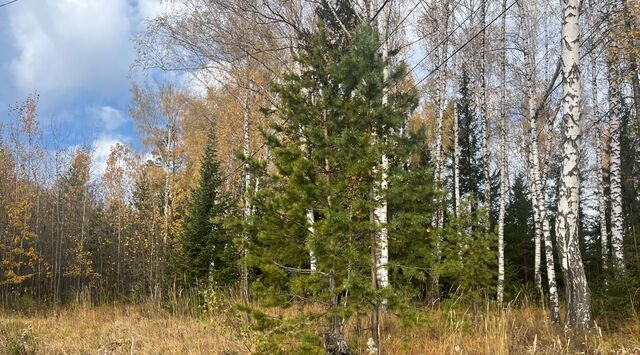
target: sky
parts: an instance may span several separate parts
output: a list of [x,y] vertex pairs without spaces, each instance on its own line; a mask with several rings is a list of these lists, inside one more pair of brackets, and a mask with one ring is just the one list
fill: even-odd
[[[14,3],[0,8],[0,121],[6,125],[9,118],[8,107],[22,101],[29,95],[38,92],[40,99],[39,112],[41,125],[47,138],[46,144],[50,150],[55,145],[64,147],[89,144],[94,150],[94,160],[99,170],[113,144],[120,143],[135,143],[136,139],[134,125],[128,113],[131,83],[145,80],[144,74],[130,70],[135,57],[135,47],[132,39],[144,29],[144,21],[165,11],[167,5],[159,0],[19,0]],[[0,0],[1,5],[9,0]]]

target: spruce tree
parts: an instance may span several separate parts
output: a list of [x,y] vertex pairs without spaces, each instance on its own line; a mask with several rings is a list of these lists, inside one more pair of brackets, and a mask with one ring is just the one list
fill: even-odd
[[533,282],[534,272],[534,266],[533,215],[530,194],[525,182],[524,176],[520,173],[515,177],[505,215],[505,235],[509,236],[509,241],[505,246],[508,285],[526,285]]
[[227,205],[224,197],[219,191],[221,183],[220,169],[216,154],[216,139],[213,128],[209,133],[206,145],[201,159],[200,178],[199,182],[192,192],[187,213],[183,220],[183,232],[179,240],[180,250],[177,259],[177,269],[180,277],[187,284],[192,285],[198,282],[209,281],[219,285],[228,284],[233,281],[236,270],[234,262],[234,251],[231,238],[222,227],[222,219]]
[[456,105],[457,118],[459,127],[459,138],[458,143],[460,151],[460,164],[459,168],[460,176],[460,190],[461,196],[469,195],[479,202],[480,194],[480,187],[483,177],[478,141],[479,133],[477,118],[475,110],[473,93],[470,87],[470,80],[468,72],[464,68],[461,78],[459,88],[458,99]]

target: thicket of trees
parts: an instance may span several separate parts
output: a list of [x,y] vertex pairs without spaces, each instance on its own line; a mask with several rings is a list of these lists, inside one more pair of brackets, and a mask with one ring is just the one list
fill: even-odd
[[142,150],[121,144],[112,148],[103,174],[96,173],[91,147],[62,148],[45,145],[37,114],[37,95],[12,108],[0,139],[0,241],[1,290],[5,304],[28,299],[62,302],[81,295],[98,298],[164,296],[173,287],[238,291],[244,301],[254,300],[270,306],[319,305],[291,320],[271,320],[248,308],[274,340],[264,345],[265,352],[292,345],[282,340],[297,332],[304,350],[347,353],[343,327],[352,316],[371,316],[371,348],[379,351],[379,316],[389,312],[407,316],[418,305],[464,295],[463,301],[477,304],[487,298],[506,303],[524,290],[549,305],[550,318],[560,321],[560,304],[565,304],[567,328],[589,329],[593,311],[615,314],[638,300],[630,296],[640,287],[639,217],[640,93],[637,60],[639,44],[640,4],[636,1],[417,1],[280,1],[174,0],[171,11],[147,22],[147,31],[137,39],[139,70],[186,71],[207,85],[204,98],[167,83],[157,86],[133,85],[130,113],[142,138]]

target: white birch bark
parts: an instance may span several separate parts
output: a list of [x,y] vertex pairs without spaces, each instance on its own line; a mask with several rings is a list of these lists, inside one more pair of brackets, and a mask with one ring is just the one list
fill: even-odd
[[[542,296],[541,257],[541,246],[544,238],[544,244],[551,314],[551,318],[555,323],[559,318],[559,301],[556,281],[553,248],[551,237],[543,182],[540,164],[538,134],[539,136],[538,121],[535,110],[536,105],[535,92],[535,78],[534,74],[535,60],[530,53],[534,47],[533,43],[534,33],[529,33],[527,48],[524,52],[525,60],[525,70],[528,83],[527,93],[529,130],[529,163],[530,183],[532,195],[532,207],[534,214],[535,246],[535,284],[538,291]],[[529,14],[528,10],[524,9],[523,15]],[[532,29],[531,25],[525,28]]]
[[[597,54],[595,50],[590,53],[591,75],[591,82],[593,118],[595,124],[597,128],[596,137],[596,167],[598,199],[598,214],[600,226],[601,257],[603,270],[608,267],[608,234],[606,218],[607,203],[608,201],[605,191],[605,179],[603,165],[603,134],[600,111],[598,96]],[[589,22],[592,27],[596,25],[593,14],[595,10],[593,1],[591,1],[591,9],[589,12]]]
[[[249,297],[249,275],[247,262],[249,235],[245,230],[243,233],[243,259],[241,265],[241,286],[240,284],[242,300],[248,301]],[[250,111],[249,107],[250,93],[250,87],[246,93],[243,111],[243,154],[247,159],[250,155],[250,134],[249,130],[250,124]],[[244,190],[243,199],[243,216],[246,223],[251,215],[251,208],[249,192],[250,192],[251,178],[251,173],[248,164],[245,163],[244,168],[243,186]]]
[[[436,81],[435,109],[436,113],[435,142],[435,159],[434,174],[436,186],[441,189],[443,181],[443,143],[442,145],[444,112],[446,105],[445,99],[447,78],[446,79],[447,66],[446,59],[448,55],[448,42],[447,37],[449,11],[447,3],[438,5],[440,6],[438,17],[441,23],[437,23],[438,27],[436,43],[442,45],[435,52],[434,61],[435,65],[440,66],[437,72]],[[444,222],[444,211],[440,209],[435,212],[435,217],[432,222],[433,228],[442,229]],[[435,259],[438,264],[441,258],[440,242],[441,236],[438,236],[435,244]],[[439,276],[436,271],[432,271],[432,282],[434,290],[437,290],[439,286]]]
[[580,184],[579,165],[580,157],[581,115],[580,108],[582,93],[580,77],[580,27],[579,22],[580,8],[579,0],[562,0],[561,72],[562,78],[562,107],[563,111],[562,130],[562,163],[560,181],[558,209],[556,224],[558,244],[561,257],[561,265],[564,275],[567,307],[566,326],[572,328],[589,329],[591,324],[591,297],[587,282],[579,244],[579,212]]
[[[438,43],[443,42],[438,50],[435,51],[435,63],[441,67],[438,70],[436,84],[436,111],[435,154],[435,173],[436,183],[441,186],[443,179],[443,142],[442,144],[444,112],[446,107],[446,98],[447,66],[446,59],[448,56],[448,40],[446,39],[448,26],[448,4],[442,4],[441,15],[442,24],[440,26]],[[438,223],[439,228],[442,223]]]
[[502,32],[501,41],[501,52],[500,75],[501,86],[500,99],[500,172],[499,210],[498,231],[498,273],[497,296],[498,302],[503,302],[504,296],[504,228],[505,190],[506,176],[505,172],[506,166],[505,162],[506,156],[506,145],[505,128],[507,112],[506,103],[506,5],[506,0],[503,0]]
[[[487,84],[486,75],[486,52],[487,48],[486,43],[486,32],[482,31],[482,36],[480,72],[481,81],[480,90],[480,112],[482,120],[482,145],[483,167],[484,189],[484,202],[485,208],[489,209],[491,202],[490,160],[489,141],[489,118],[487,110],[487,95],[486,88]],[[481,28],[485,28],[487,3],[485,0],[481,5]],[[489,227],[489,219],[487,219],[486,227]]]
[[[312,208],[308,208],[307,211],[306,217],[307,217],[308,226],[307,228],[310,235],[312,235],[315,233],[314,228],[315,219],[314,216],[314,212]],[[317,260],[314,253],[312,249],[310,251],[309,249],[310,265],[310,270],[315,272],[317,269]]]
[[[537,176],[540,176],[540,183],[538,188],[540,221],[542,226],[541,233],[543,238],[549,295],[551,316],[551,320],[556,323],[560,320],[559,296],[556,279],[554,250],[550,232],[549,218],[547,212],[546,189],[546,176],[545,169],[540,167],[540,160],[536,160],[538,168],[537,171]],[[544,74],[545,78],[545,82],[549,82],[549,75],[548,71],[549,63],[549,19],[550,15],[546,10],[545,13],[545,67]],[[538,147],[537,136],[539,135],[535,134],[536,142],[535,146]]]
[[621,74],[616,60],[612,60],[609,64],[609,106],[610,162],[610,180],[611,202],[611,247],[613,263],[614,267],[619,271],[624,271],[625,265],[623,247],[624,238],[622,206],[621,167],[621,148],[620,144],[621,134],[622,99],[621,86]]
[[[315,233],[315,219],[313,206],[308,206],[306,211],[307,227],[310,237]],[[309,252],[310,268],[311,271],[317,271],[317,259],[313,250],[310,248]],[[307,155],[310,159],[311,153],[309,148],[306,144],[306,139],[303,132],[301,132],[301,138],[303,146],[303,150]],[[299,62],[294,62],[294,70],[297,75],[301,75],[302,69]],[[297,44],[292,39],[290,44],[293,49],[293,53],[297,56]],[[296,34],[294,33],[290,33],[291,38],[295,38]],[[311,97],[312,102],[314,102],[314,96]],[[308,94],[305,88],[305,93]]]
[[167,139],[165,156],[163,161],[164,165],[165,180],[164,183],[164,207],[163,205],[164,223],[163,242],[166,246],[168,240],[170,227],[171,205],[171,164],[169,156],[173,150],[173,141],[174,137],[173,132],[173,123],[170,121],[167,131],[166,139]]
[[532,197],[532,205],[534,216],[534,243],[535,247],[534,256],[534,281],[536,289],[540,295],[543,295],[541,267],[542,220],[540,208],[544,208],[544,202],[541,195],[541,189],[538,142],[538,122],[535,112],[536,102],[535,98],[536,94],[535,58],[536,44],[535,40],[536,36],[535,30],[530,15],[531,10],[525,3],[519,3],[519,6],[522,18],[522,25],[525,44],[523,52],[524,66],[527,83],[527,97],[529,128],[529,157],[530,177]]
[[[385,288],[389,286],[388,265],[389,256],[388,243],[388,232],[387,228],[388,218],[388,206],[384,194],[388,187],[388,158],[384,152],[381,157],[380,166],[380,182],[374,192],[374,197],[378,205],[375,209],[374,213],[377,225],[376,252],[376,272],[377,284],[379,288]],[[383,69],[383,80],[387,81],[389,77],[389,68],[387,62],[389,59],[389,35],[388,31],[389,27],[390,15],[389,7],[392,4],[387,4],[383,10],[379,23],[379,32],[382,38],[381,54],[385,65]],[[388,94],[385,89],[382,100],[383,105],[388,105]],[[381,136],[377,138],[383,141],[386,139]]]
[[457,102],[453,104],[454,109],[453,118],[454,122],[453,133],[454,134],[453,141],[454,157],[453,166],[454,188],[454,216],[458,217],[459,213],[460,201],[460,188],[459,165],[460,159],[459,136],[459,121],[457,107]]

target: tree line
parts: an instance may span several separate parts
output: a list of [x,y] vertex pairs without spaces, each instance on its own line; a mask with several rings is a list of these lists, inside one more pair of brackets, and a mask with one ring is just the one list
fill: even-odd
[[141,137],[141,148],[120,144],[112,148],[103,171],[97,174],[91,146],[50,149],[43,142],[35,95],[12,108],[0,144],[0,241],[3,297],[6,304],[25,297],[61,302],[82,294],[98,297],[165,297],[171,287],[237,291],[241,299],[269,306],[315,305],[321,308],[302,312],[294,324],[319,324],[322,332],[277,320],[266,321],[256,309],[247,308],[272,338],[263,351],[283,350],[286,338],[295,332],[303,349],[348,353],[344,327],[351,317],[370,317],[372,350],[379,351],[380,319],[390,312],[408,317],[417,306],[458,297],[476,305],[488,298],[503,304],[524,292],[549,305],[549,318],[559,323],[561,304],[565,305],[564,325],[572,329],[589,329],[593,315],[632,307],[640,269],[637,236],[640,92],[637,63],[640,4],[636,1],[416,1],[377,1],[265,2],[214,0],[174,0],[168,12],[146,22],[146,31],[137,38],[137,70],[185,71],[207,88],[203,96],[174,84],[133,85],[130,113]]

